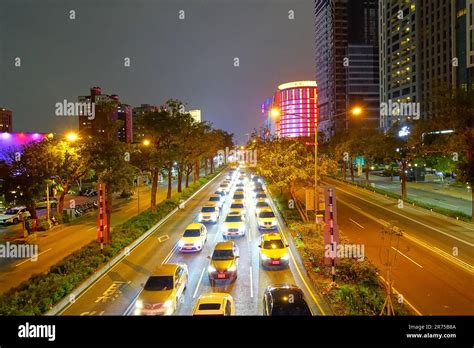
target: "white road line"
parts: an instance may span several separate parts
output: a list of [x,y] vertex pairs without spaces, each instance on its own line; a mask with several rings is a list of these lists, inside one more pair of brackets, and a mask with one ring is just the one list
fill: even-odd
[[[339,187],[337,187],[337,189],[349,195],[357,198],[363,201],[380,208],[402,217],[425,227],[431,229],[448,237],[452,238],[470,246],[473,247],[474,245],[473,243],[470,243],[462,239],[449,234],[449,233],[444,232],[436,228],[423,223],[407,216],[396,212],[383,206],[379,205],[361,197],[351,193]],[[353,204],[349,204],[347,205],[351,205]]]
[[195,298],[198,292],[203,276],[206,269],[206,267],[204,267],[202,271],[198,282],[194,293],[193,295],[193,299]]
[[[406,303],[409,307],[413,309],[413,310],[418,316],[422,316],[423,314],[410,303],[399,291],[392,286],[392,289],[395,294],[402,295],[403,297],[403,303]],[[387,282],[383,277],[379,275],[379,277],[386,285],[387,283]]]
[[419,267],[422,268],[423,268],[422,266],[406,255],[394,247],[392,246],[391,248],[409,260]]
[[162,263],[163,264],[167,263],[171,258],[174,254],[178,248],[178,243],[176,243],[173,247],[172,249],[165,258]]
[[[15,265],[17,267],[29,261],[34,262],[36,261],[33,261],[33,258],[28,258],[30,259],[27,259]],[[53,249],[51,248],[48,249],[38,254],[36,257],[40,256],[40,255],[45,253]]]
[[250,295],[252,299],[253,297],[253,285],[252,270],[252,266],[250,266]]
[[352,219],[350,218],[349,220],[355,224],[359,227],[363,229],[364,229],[366,228]]
[[88,231],[98,228],[95,226],[92,227],[86,230]]

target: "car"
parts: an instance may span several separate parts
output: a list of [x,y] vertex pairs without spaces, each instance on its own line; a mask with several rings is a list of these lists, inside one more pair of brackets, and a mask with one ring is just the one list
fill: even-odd
[[245,188],[245,184],[243,182],[239,182],[236,184],[236,188]]
[[222,183],[219,187],[218,190],[223,192],[227,194],[230,192],[230,185],[226,183]]
[[218,195],[222,197],[223,199],[224,200],[225,200],[225,196],[226,196],[225,192],[217,190],[217,191],[214,192],[214,195]]
[[244,188],[237,188],[234,193],[244,194],[245,192]]
[[219,216],[219,207],[215,204],[209,204],[209,203],[202,207],[201,211],[198,216],[198,222],[205,223],[211,223],[215,224],[218,222]]
[[235,192],[232,198],[233,201],[238,200],[240,200],[244,202],[245,204],[245,194],[241,192]]
[[230,294],[226,293],[219,293],[207,293],[200,296],[196,302],[193,311],[193,316],[205,315],[208,316],[231,316],[235,315],[235,307],[233,298]]
[[[42,200],[36,203],[36,208],[41,209],[43,208],[47,208],[47,198],[43,198]],[[49,199],[50,208],[56,208],[58,203],[57,199],[53,197]]]
[[265,234],[261,237],[259,246],[260,250],[260,254],[261,264],[264,269],[279,268],[284,268],[288,267],[289,263],[288,245],[284,243],[279,233],[268,233],[270,234]]
[[25,219],[31,216],[30,215],[30,214],[26,207],[12,207],[14,208],[9,208],[4,212],[0,215],[0,224],[7,225],[12,224],[16,224]]
[[268,316],[311,316],[312,313],[306,301],[303,292],[296,285],[283,284],[281,285],[272,285],[267,287],[264,292],[263,299],[263,315]]
[[257,217],[258,215],[262,210],[267,209],[271,209],[269,203],[264,200],[259,200],[261,201],[257,201],[255,205],[255,211]]
[[226,199],[222,196],[217,194],[212,194],[209,199],[208,204],[217,204],[217,206],[218,206],[220,210],[224,204],[225,200]]
[[177,309],[181,298],[188,285],[188,267],[184,264],[162,264],[150,275],[135,303],[134,315],[172,315]]
[[207,228],[203,224],[199,223],[191,223],[186,229],[178,243],[178,250],[183,253],[188,252],[195,252],[203,250],[204,245],[207,240]]
[[278,225],[276,216],[271,208],[264,208],[266,209],[261,209],[257,216],[257,222],[258,230],[261,231],[267,231],[276,230],[278,229]]
[[84,193],[83,195],[89,197],[95,196],[97,195],[97,191],[93,189],[87,189]]
[[208,267],[208,274],[210,285],[215,287],[216,281],[226,280],[235,281],[237,278],[237,271],[239,255],[238,247],[236,245],[233,241],[226,241],[217,243],[211,256],[208,256],[210,263]]
[[229,210],[231,212],[239,212],[242,216],[244,219],[246,214],[246,209],[243,200],[233,200],[231,204]]
[[245,221],[241,213],[233,211],[235,212],[229,212],[222,226],[222,231],[224,239],[235,237],[240,237],[245,235],[246,230],[246,226]]
[[257,192],[255,196],[255,200],[265,200],[267,202],[269,201],[267,196],[265,192],[260,191],[258,192]]
[[257,186],[258,187],[254,187],[251,191],[251,195],[253,199],[255,199],[257,194],[261,193],[265,193],[262,188]]

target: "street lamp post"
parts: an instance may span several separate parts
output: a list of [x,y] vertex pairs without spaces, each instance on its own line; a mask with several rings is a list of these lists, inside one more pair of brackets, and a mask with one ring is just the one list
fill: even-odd
[[[314,172],[314,180],[315,212],[315,221],[316,231],[319,232],[320,230],[319,228],[320,226],[318,222],[319,202],[319,193],[318,170],[318,162],[317,164],[318,156],[318,129],[319,123],[316,119],[314,127],[314,149],[315,153]],[[285,116],[286,115],[294,116],[300,119],[309,120],[312,119],[306,115],[293,113],[285,112]],[[362,114],[363,110],[361,107],[357,106],[353,108],[350,111],[354,116],[358,116]],[[276,118],[281,116],[281,111],[274,107],[271,111],[271,116]],[[332,116],[335,117],[346,114],[346,111]]]

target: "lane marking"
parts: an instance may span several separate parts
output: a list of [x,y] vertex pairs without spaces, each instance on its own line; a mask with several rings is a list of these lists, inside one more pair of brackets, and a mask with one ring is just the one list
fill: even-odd
[[400,251],[396,248],[392,246],[391,248],[409,260],[419,267],[422,268],[423,268],[422,266],[406,255]]
[[[468,263],[456,258],[448,253],[434,246],[428,244],[420,240],[405,232],[403,232],[403,237],[404,237],[434,253],[436,255],[443,258],[468,271],[472,273],[474,269],[474,267]],[[385,227],[391,225],[383,219],[379,219],[373,216],[368,213],[361,211],[358,212],[363,215]],[[345,205],[349,206],[351,205],[338,197],[338,201]]]
[[195,291],[193,295],[193,299],[195,298],[198,292],[203,276],[206,269],[206,267],[204,267],[202,271],[196,287]]
[[[392,286],[392,289],[394,293],[402,296],[403,298],[403,302],[407,304],[418,316],[423,316],[423,314],[406,299],[397,289]],[[378,275],[381,280],[386,284],[387,284],[387,282],[382,276]]]
[[[17,267],[29,261],[33,262],[37,262],[32,260],[34,259],[30,258],[28,259],[27,259],[15,265],[15,267]],[[35,257],[39,257],[40,255],[45,253],[53,249],[51,248],[48,249],[36,255],[38,256]]]
[[169,239],[170,239],[169,235],[162,235],[164,236],[160,236],[158,239],[159,242],[161,243]]
[[92,227],[86,230],[88,231],[98,228],[95,226]]
[[250,297],[253,298],[253,285],[252,270],[252,266],[250,266]]
[[[423,223],[405,215],[401,214],[397,212],[372,202],[338,187],[337,189],[349,195],[357,198],[370,204],[385,210],[389,212],[416,223],[433,230],[446,236],[452,238],[472,247],[474,247],[474,243],[469,243],[469,242],[455,236],[453,236],[436,228]],[[351,204],[345,203],[349,206]],[[338,200],[340,199],[339,197]]]
[[350,218],[349,220],[355,224],[359,227],[363,229],[365,229],[365,227],[360,224],[352,219]]

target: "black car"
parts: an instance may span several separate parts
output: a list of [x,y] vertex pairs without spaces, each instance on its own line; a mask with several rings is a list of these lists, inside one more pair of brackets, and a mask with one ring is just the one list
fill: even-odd
[[289,285],[285,284],[283,285],[275,285],[267,287],[264,293],[263,300],[263,314],[267,316],[311,316],[312,314],[310,309],[304,298],[304,295],[301,289],[294,285]]

